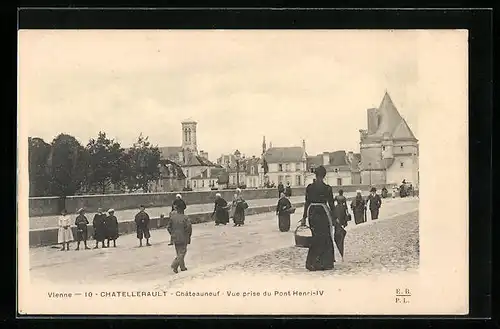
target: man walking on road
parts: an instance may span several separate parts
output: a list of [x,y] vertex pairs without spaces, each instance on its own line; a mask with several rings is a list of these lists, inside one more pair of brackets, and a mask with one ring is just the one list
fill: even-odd
[[378,219],[379,210],[381,206],[381,199],[380,195],[376,194],[376,188],[374,187],[370,190],[370,194],[368,198],[369,206],[372,220],[374,220]]
[[145,212],[145,208],[142,204],[140,207],[140,211],[136,214],[135,219],[136,226],[137,232],[137,238],[139,239],[140,243],[139,247],[142,247],[142,239],[145,238],[146,240],[146,245],[148,246],[152,246],[149,242],[150,235],[149,226],[150,219],[148,214]]
[[175,247],[176,252],[176,256],[171,265],[171,267],[174,273],[178,273],[178,269],[180,266],[181,271],[186,271],[187,269],[185,265],[185,256],[187,252],[187,246],[191,241],[192,230],[192,226],[187,216],[178,212],[177,206],[174,206],[174,210],[171,214],[169,219],[167,223],[167,229],[171,236],[172,241]]

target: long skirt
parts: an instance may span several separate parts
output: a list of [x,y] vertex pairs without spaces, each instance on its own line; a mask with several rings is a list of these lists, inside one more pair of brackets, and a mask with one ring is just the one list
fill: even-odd
[[329,270],[333,269],[335,260],[333,241],[331,235],[328,219],[325,214],[322,216],[311,216],[310,220],[309,220],[312,231],[312,238],[311,245],[308,252],[306,260],[306,268],[311,271],[324,270]]
[[229,221],[229,214],[227,210],[217,210],[215,214],[215,224],[227,224]]
[[243,211],[239,210],[236,210],[233,217],[234,224],[244,224],[245,218],[245,214],[243,209]]
[[288,232],[290,229],[290,222],[291,222],[289,213],[283,213],[278,215],[278,225],[280,232]]
[[58,243],[67,243],[74,240],[74,239],[71,227],[66,229],[61,227],[58,230]]
[[105,240],[107,235],[106,231],[106,227],[104,226],[99,226],[95,228],[94,233],[94,239],[99,242]]
[[364,222],[364,211],[362,210],[354,210],[354,215],[355,225],[360,224]]
[[370,210],[371,212],[371,219],[374,220],[378,219],[379,211],[379,209],[372,209]]

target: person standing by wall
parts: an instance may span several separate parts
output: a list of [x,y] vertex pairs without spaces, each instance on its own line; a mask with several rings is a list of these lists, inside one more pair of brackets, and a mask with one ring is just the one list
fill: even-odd
[[136,229],[137,237],[139,240],[139,247],[143,247],[142,241],[144,237],[146,240],[146,246],[152,246],[149,242],[150,236],[149,225],[150,219],[149,215],[145,212],[145,206],[141,204],[140,209],[140,210],[135,216]]
[[374,220],[378,219],[379,211],[382,202],[381,199],[380,195],[376,194],[376,188],[374,187],[370,190],[370,194],[368,197],[369,206],[372,220]]
[[71,217],[67,216],[67,212],[66,209],[62,209],[61,215],[58,220],[58,243],[62,244],[62,248],[59,250],[64,251],[69,251],[69,243],[74,240],[72,230],[70,226],[70,218]]
[[285,193],[281,193],[281,196],[278,202],[276,209],[276,213],[278,217],[278,225],[280,232],[288,232],[290,229],[290,224],[291,220],[290,219],[291,215],[290,210],[292,207],[292,205]]
[[177,194],[175,199],[173,202],[172,207],[172,211],[174,211],[174,207],[176,206],[177,208],[177,212],[184,214],[185,210],[186,210],[187,206],[185,202],[182,198],[182,196],[181,194]]
[[93,219],[94,239],[96,240],[96,244],[94,248],[94,249],[98,249],[99,243],[100,241],[102,245],[102,248],[106,248],[105,244],[104,243],[106,236],[106,216],[103,212],[102,208],[98,208],[97,214],[95,214]]
[[171,267],[174,273],[178,273],[179,266],[182,272],[187,270],[187,268],[185,265],[185,258],[187,251],[187,246],[191,241],[192,230],[192,226],[187,216],[178,212],[177,206],[174,206],[174,210],[171,214],[167,223],[167,229],[171,236],[171,240],[174,245],[176,252],[176,256],[171,265]]
[[237,189],[237,196],[235,204],[235,208],[233,220],[234,222],[234,226],[243,226],[245,221],[245,211],[248,207],[248,203],[244,200],[240,189]]
[[114,214],[114,209],[109,209],[108,212],[108,216],[106,219],[107,242],[107,247],[111,246],[110,245],[110,240],[114,241],[113,242],[113,247],[116,247],[116,239],[117,239],[119,235],[118,228],[118,223],[117,218]]
[[220,193],[216,194],[214,210],[211,217],[215,216],[215,225],[217,226],[221,224],[226,225],[229,221],[228,205],[227,201],[223,198],[222,197]]
[[287,185],[285,189],[285,193],[286,197],[290,198],[292,195],[292,189],[290,185],[290,182],[287,182]]
[[88,227],[86,226],[90,223],[89,222],[85,215],[85,211],[82,207],[77,211],[78,215],[76,218],[75,223],[77,234],[77,246],[75,250],[79,250],[80,244],[82,240],[84,243],[85,249],[90,249],[87,245],[88,231]]

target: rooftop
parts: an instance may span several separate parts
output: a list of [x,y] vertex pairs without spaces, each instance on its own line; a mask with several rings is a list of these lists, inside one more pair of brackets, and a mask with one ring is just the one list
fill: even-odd
[[301,162],[303,161],[304,151],[303,147],[271,147],[265,152],[264,156],[268,164],[269,163],[282,163]]

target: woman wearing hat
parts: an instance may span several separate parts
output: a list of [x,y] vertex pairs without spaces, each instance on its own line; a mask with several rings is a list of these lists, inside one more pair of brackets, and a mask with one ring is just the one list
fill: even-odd
[[67,217],[67,212],[65,208],[61,213],[61,216],[59,217],[58,224],[59,228],[58,229],[58,243],[62,243],[62,247],[61,251],[69,251],[69,242],[74,240],[72,230],[70,226],[70,219],[68,215]]
[[118,231],[118,222],[116,217],[114,214],[114,209],[109,209],[108,211],[108,215],[105,222],[106,223],[107,243],[107,247],[111,246],[110,245],[110,240],[114,241],[113,242],[113,247],[116,247],[116,240],[119,236]]
[[215,201],[215,205],[214,210],[212,214],[212,218],[215,214],[215,225],[217,226],[221,224],[226,225],[229,221],[228,205],[227,201],[223,198],[222,197],[220,193],[217,193],[216,196]]
[[315,171],[317,181],[307,186],[305,198],[304,213],[301,223],[304,226],[307,218],[309,222],[309,226],[312,232],[312,241],[307,256],[306,263],[306,267],[309,271],[330,270],[334,268],[335,257],[334,252],[334,231],[339,224],[336,217],[334,209],[334,201],[332,187],[323,182],[326,175],[326,170],[323,166],[319,166]]
[[80,244],[82,240],[84,243],[85,249],[90,249],[87,245],[88,231],[88,227],[86,226],[90,223],[89,222],[85,215],[85,211],[82,207],[77,211],[78,215],[76,218],[75,223],[77,231],[76,239],[77,241],[77,246],[75,250],[79,250]]
[[172,211],[174,211],[174,207],[176,207],[176,210],[175,210],[177,213],[184,214],[184,212],[187,207],[185,202],[182,198],[181,194],[177,194],[175,199],[173,202],[172,207]]
[[361,190],[357,190],[356,193],[357,193],[354,199],[351,203],[351,208],[354,214],[354,218],[355,222],[356,225],[365,222],[365,216],[366,206],[365,201],[362,196],[361,194]]

